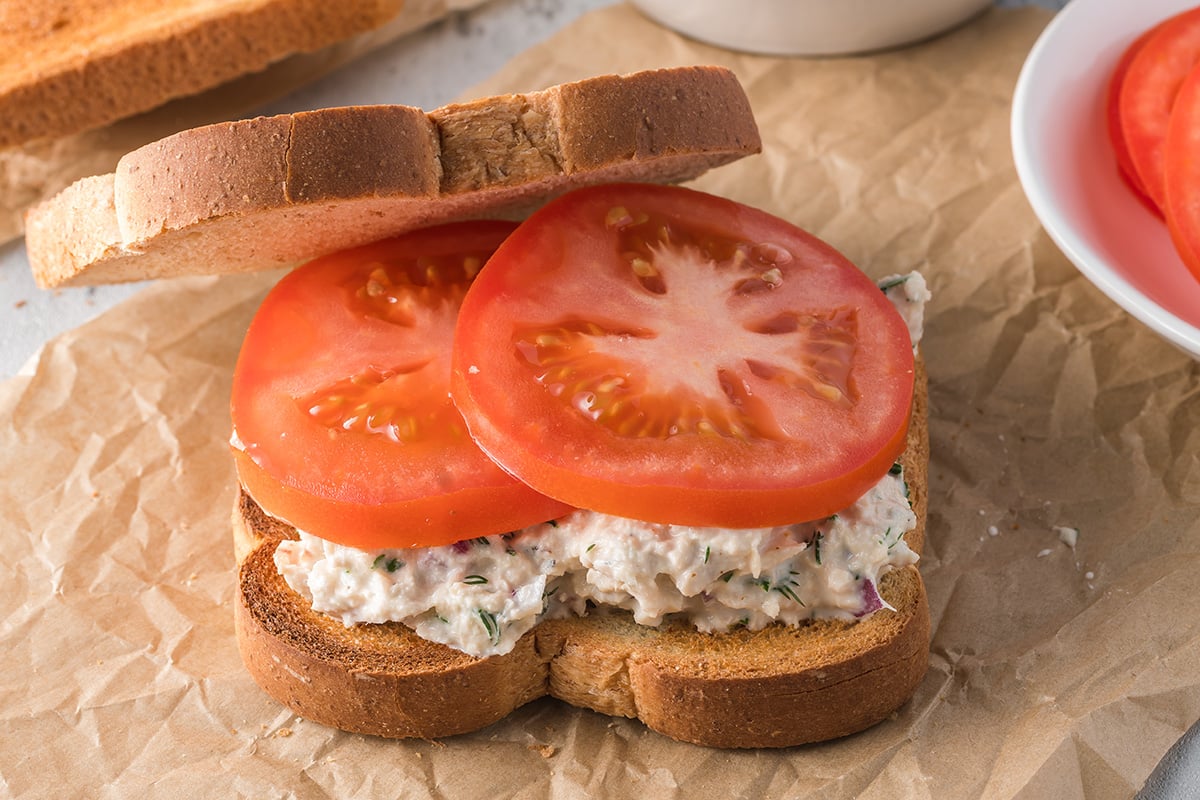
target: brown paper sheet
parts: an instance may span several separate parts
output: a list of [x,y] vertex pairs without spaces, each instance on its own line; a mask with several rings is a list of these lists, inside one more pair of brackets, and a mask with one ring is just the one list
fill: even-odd
[[191,97],[180,98],[147,112],[96,129],[69,136],[40,140],[21,146],[0,149],[0,244],[22,235],[24,211],[80,178],[112,171],[122,154],[186,128],[237,118],[316,79],[385,44],[414,31],[454,11],[478,5],[485,0],[406,0],[402,11],[389,24],[314,52],[292,55],[263,70]]
[[[542,699],[483,731],[438,742],[391,742],[342,733],[300,720],[264,696],[241,668],[232,630],[233,564],[228,525],[234,478],[227,446],[229,377],[243,330],[274,275],[163,282],[43,349],[34,374],[0,384],[0,575],[0,786],[14,796],[527,797],[1109,798],[1133,795],[1169,746],[1200,716],[1200,604],[1194,587],[1200,566],[1200,367],[1120,312],[1069,265],[1043,233],[1019,189],[1009,153],[1008,112],[1017,69],[1050,15],[1037,10],[993,11],[943,38],[903,51],[859,58],[795,60],[742,56],[685,41],[620,6],[596,12],[517,60],[476,94],[541,86],[594,73],[670,64],[724,62],[744,80],[763,130],[764,154],[706,176],[699,185],[791,218],[834,243],[872,275],[917,268],[927,273],[935,295],[925,346],[931,380],[933,453],[929,545],[923,564],[935,624],[931,668],[913,700],[888,722],[846,740],[776,752],[725,752],[671,742],[628,720],[608,718]],[[1079,529],[1074,549],[1061,541],[1055,525]]]

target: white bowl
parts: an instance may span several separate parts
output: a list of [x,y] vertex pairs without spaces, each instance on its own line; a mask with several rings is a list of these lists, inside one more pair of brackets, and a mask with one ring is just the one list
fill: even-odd
[[778,55],[831,55],[881,50],[927,38],[962,22],[990,5],[993,0],[631,0],[649,17],[690,37],[731,49]]
[[1193,6],[1196,0],[1073,0],[1051,22],[1032,49],[1020,73],[1013,100],[1011,129],[1014,157],[1021,184],[1042,225],[1062,251],[1086,277],[1127,312],[1194,357],[1200,358],[1200,284],[1178,257],[1163,221],[1144,207],[1120,178],[1106,131],[1105,94],[1109,75],[1123,51],[1140,33],[1160,21]]

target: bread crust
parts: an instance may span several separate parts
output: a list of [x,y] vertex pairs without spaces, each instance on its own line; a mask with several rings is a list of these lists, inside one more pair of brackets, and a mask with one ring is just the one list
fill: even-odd
[[615,76],[601,76],[532,93],[494,97],[426,112],[402,106],[338,108],[207,126],[175,134],[123,156],[111,182],[95,181],[70,188],[33,208],[26,217],[26,247],[35,278],[43,288],[285,267],[328,253],[432,224],[481,217],[519,218],[557,194],[588,184],[621,180],[679,182],[762,149],[750,105],[734,74],[721,67],[679,67]]
[[[475,730],[500,719],[524,703],[546,694],[605,714],[640,718],[648,727],[673,738],[708,746],[732,748],[785,747],[835,738],[857,732],[888,717],[912,695],[927,670],[931,623],[924,585],[915,566],[894,570],[881,579],[880,594],[892,607],[858,622],[816,621],[794,628],[778,625],[761,631],[702,634],[676,625],[653,628],[637,625],[624,611],[543,622],[520,639],[512,653],[480,659],[422,640],[401,624],[348,627],[315,611],[279,577],[271,556],[280,539],[296,537],[292,528],[266,514],[242,491],[232,518],[239,563],[236,623],[239,647],[250,672],[269,695],[308,719],[348,730],[390,737],[437,737]],[[923,546],[927,499],[928,431],[924,364],[918,358],[913,416],[903,461],[917,525],[905,538],[918,553]]]
[[[512,652],[496,658],[478,659],[421,639],[406,627],[397,623],[348,627],[313,610],[285,584],[271,560],[279,538],[269,538],[247,555],[239,567],[239,590],[234,625],[241,654],[248,671],[267,693],[306,718],[349,731],[393,738],[434,738],[480,729],[545,693],[548,660],[537,651],[533,636],[522,637]],[[246,519],[235,513],[235,530]]]
[[0,147],[87,130],[160,105],[169,99],[191,95],[262,68],[290,54],[312,51],[383,25],[401,11],[403,0],[219,0],[214,2],[164,4],[155,0],[121,0],[117,2],[78,1],[46,7],[44,3],[8,3],[7,26],[0,34],[5,56],[0,56]]
[[884,575],[879,592],[897,611],[880,612],[860,622],[814,621],[796,629],[777,625],[760,631],[704,634],[678,627],[651,629],[636,625],[626,613],[548,622],[538,632],[540,648],[555,652],[550,662],[550,694],[572,704],[615,715],[639,717],[649,728],[676,739],[712,747],[737,748],[783,747],[826,740],[858,732],[883,719],[909,699],[927,669],[930,630],[927,600],[918,571],[910,566]]

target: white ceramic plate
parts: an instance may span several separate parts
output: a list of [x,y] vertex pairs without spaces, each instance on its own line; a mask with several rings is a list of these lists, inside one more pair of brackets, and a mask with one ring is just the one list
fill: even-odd
[[1160,21],[1195,5],[1196,0],[1073,0],[1051,22],[1032,49],[1022,69],[1014,94],[1011,132],[1016,167],[1024,191],[1047,232],[1076,267],[1102,291],[1133,316],[1193,356],[1200,359],[1200,282],[1189,272],[1175,252],[1163,221],[1146,209],[1124,183],[1117,170],[1106,130],[1105,93],[1109,75],[1123,51],[1140,33]]
[[822,55],[866,52],[899,46],[932,36],[962,22],[990,5],[993,0],[735,0],[631,0],[648,16],[695,39],[742,51],[783,55]]

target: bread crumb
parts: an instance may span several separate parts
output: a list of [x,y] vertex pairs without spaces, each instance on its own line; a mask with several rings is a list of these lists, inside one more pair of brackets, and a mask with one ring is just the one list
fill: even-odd
[[276,730],[275,736],[278,737],[286,738],[291,736],[293,732],[291,728],[284,727]]
[[987,532],[989,536],[995,537],[999,534],[999,530],[996,525],[992,525],[987,528]]
[[555,755],[558,749],[553,745],[549,744],[532,744],[527,747],[532,751],[537,752],[543,759],[548,759]]
[[13,307],[16,309],[21,309],[27,305],[27,300],[22,299],[15,302]]

